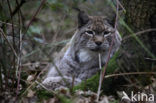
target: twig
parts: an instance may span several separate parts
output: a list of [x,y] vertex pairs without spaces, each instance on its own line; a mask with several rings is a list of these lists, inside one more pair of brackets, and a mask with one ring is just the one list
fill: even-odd
[[[42,0],[42,1],[39,7],[35,13],[34,14],[28,25],[24,34],[23,35],[23,36],[20,36],[20,52],[22,49],[22,41],[24,37],[24,36],[26,33],[29,28],[29,27],[37,14],[38,14],[41,8],[45,2],[47,0]],[[16,75],[18,78],[17,88],[16,93],[16,99],[18,94],[20,81],[21,71],[21,52],[18,58],[19,66],[19,67],[16,71]],[[18,71],[18,76],[17,74]],[[21,0],[23,1],[25,0]],[[19,72],[18,70],[19,68]],[[21,35],[21,32],[20,33]]]
[[34,86],[36,82],[32,82],[34,83],[30,83],[32,84],[26,88],[26,90],[20,95],[22,96],[33,86]]
[[[115,25],[114,26],[115,30],[114,34],[112,38],[111,45],[109,49],[108,55],[105,66],[104,67],[104,71],[102,72],[101,70],[100,75],[100,77],[98,90],[97,97],[97,102],[98,102],[100,94],[101,87],[105,74],[108,63],[110,59],[110,56],[112,49],[115,37],[115,36],[117,29],[117,25],[118,15],[118,11],[119,5],[118,4],[118,0],[116,0],[116,4],[117,4],[116,8],[116,12]],[[99,53],[99,66],[101,69],[101,63],[100,65],[101,61],[101,57]]]
[[[114,36],[113,34],[111,45],[109,49],[108,55],[105,66],[104,65],[104,70],[102,76],[102,81],[103,81],[105,74],[108,63],[110,59],[110,54],[112,50],[113,45],[115,37],[116,32],[115,34],[114,32]],[[118,4],[118,0],[115,1],[117,2],[116,5],[117,5],[116,8],[116,16],[115,20],[116,18],[115,23],[115,28],[114,26],[115,29],[115,33],[117,30],[117,25],[118,15],[118,11],[119,5]]]
[[[140,31],[136,33],[133,34],[136,34],[136,36],[140,35],[144,33],[149,32],[156,31],[156,28],[151,28],[149,29],[145,29],[147,30]],[[131,34],[123,38],[123,40],[126,40],[130,38],[131,37],[133,37]]]
[[18,4],[14,11],[11,13],[11,16],[13,16],[19,11],[17,10],[21,10],[20,9],[26,1],[27,0],[21,0],[20,4]]
[[57,95],[53,90],[46,88],[43,84],[39,83],[36,79],[35,83],[36,83],[46,90],[51,92],[56,95]]
[[44,68],[42,70],[37,76],[37,79],[41,78],[40,75],[42,74],[47,70],[48,70],[50,64],[46,64],[48,65]]
[[156,72],[133,72],[129,73],[125,73],[115,74],[106,75],[105,78],[109,78],[119,76],[132,75],[139,75],[137,74],[142,75],[146,74],[151,75],[151,74],[154,75],[156,74]]
[[19,91],[19,88],[21,76],[21,57],[22,43],[22,35],[20,30],[20,43],[19,48],[20,46],[19,50],[20,48],[19,52],[20,50],[18,58],[18,66],[16,70],[16,76],[18,79],[17,84],[16,95],[16,99]]
[[[18,15],[20,19],[22,24],[23,29],[25,29],[24,19],[25,21],[25,19],[22,12],[21,8],[19,8],[19,10]],[[19,4],[18,0],[16,0],[16,5],[19,6],[21,5],[21,3]],[[26,1],[23,0],[23,1],[24,2]],[[22,6],[24,4],[23,2]],[[20,17],[21,17],[22,18],[20,18]],[[20,26],[21,26],[21,25],[20,24]],[[21,1],[21,2],[22,2],[22,1]]]
[[75,76],[73,74],[72,79],[72,87],[71,85],[70,90],[71,94],[73,94],[74,83],[75,81]]
[[5,38],[11,49],[16,57],[18,58],[17,54],[15,50],[9,41],[1,28],[0,29],[1,35]]
[[29,27],[32,23],[34,19],[37,15],[41,9],[46,0],[42,0],[40,5],[32,17],[32,18],[28,24],[26,28],[26,30],[24,34],[25,35],[27,31],[29,28]]
[[[4,24],[12,26],[13,24],[4,22],[2,21],[0,21],[1,24]],[[15,25],[13,26],[17,27],[17,25]]]
[[155,61],[156,61],[156,59],[149,58],[145,58],[146,60]]
[[126,12],[126,10],[122,4],[121,5],[120,1],[118,1],[119,6],[121,7],[124,12]]
[[19,53],[17,61],[18,61],[18,65],[16,69],[16,74],[15,74],[18,79],[17,82],[16,95],[16,100],[18,95],[20,83],[21,77],[21,67],[22,63],[20,62],[22,62],[21,58],[22,54],[21,50],[22,52],[22,33],[21,26],[20,28],[21,22],[20,13],[18,12],[19,26]]
[[[7,2],[9,9],[10,16],[12,25],[11,24],[12,29],[11,27],[12,31],[12,38],[14,39],[12,39],[14,51],[16,49],[15,40],[14,26],[13,16],[12,15],[12,11],[11,7],[10,2],[11,1],[7,0]],[[16,67],[16,59],[14,54],[13,56],[13,67],[14,71]],[[12,70],[8,70],[9,77],[10,75],[11,77],[10,72]]]
[[100,74],[99,85],[97,93],[97,100],[96,100],[98,103],[100,95],[101,91],[99,90],[101,90],[102,82],[102,71],[101,58],[101,54],[99,52],[99,64]]
[[101,60],[101,56],[100,52],[98,56],[99,58],[99,69],[101,70],[102,69]]
[[[20,4],[16,6],[18,7],[14,8],[16,9],[12,11],[14,12],[11,12],[11,16],[13,17],[20,9],[26,1],[27,0],[21,0]],[[8,22],[10,18],[5,21]],[[2,28],[4,26],[3,24]]]

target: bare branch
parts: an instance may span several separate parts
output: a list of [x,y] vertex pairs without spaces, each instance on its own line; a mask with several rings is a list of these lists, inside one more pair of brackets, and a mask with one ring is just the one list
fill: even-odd
[[118,1],[119,6],[121,7],[124,12],[126,12],[126,10],[122,4],[121,5],[120,1]]
[[[113,34],[111,45],[109,49],[108,55],[105,66],[104,67],[103,73],[102,70],[100,73],[100,77],[98,90],[97,95],[97,102],[98,102],[100,94],[100,93],[102,82],[104,78],[107,66],[110,59],[110,56],[112,49],[115,37],[115,33],[114,34],[114,36]],[[118,0],[116,0],[116,5],[117,3],[116,10],[116,15],[114,29],[115,27],[115,32],[117,31],[117,25],[118,15],[118,11],[119,5],[118,4]],[[99,53],[99,66],[101,70],[101,57]]]
[[[111,45],[109,49],[108,58],[107,56],[106,64],[105,64],[102,76],[102,81],[103,81],[105,74],[108,63],[110,59],[110,54],[112,50],[113,45],[115,37],[115,32],[112,39]],[[118,0],[116,0],[117,4],[116,2],[116,14],[115,27],[114,26],[115,30],[116,32],[117,30],[117,25],[118,15],[118,11],[119,5],[118,4]]]
[[25,0],[21,0],[20,4],[17,4],[17,7],[15,9],[11,14],[11,16],[14,16],[20,9],[26,1]]
[[[12,23],[8,23],[6,22],[0,21],[1,24],[5,24],[11,26],[13,25]],[[13,26],[17,27],[17,25],[15,25]]]
[[156,72],[132,72],[130,73],[126,73],[114,74],[106,75],[105,78],[109,78],[119,76],[132,75],[155,75],[156,73]]
[[29,27],[32,23],[34,19],[37,15],[41,9],[43,5],[46,1],[47,0],[42,0],[40,5],[32,17],[32,18],[28,24],[26,28],[26,30],[24,34],[25,36],[25,34],[29,28]]
[[51,92],[56,95],[58,95],[52,90],[47,88],[41,83],[39,83],[36,79],[35,83],[36,83],[46,90]]
[[19,46],[19,55],[17,61],[18,59],[18,66],[16,70],[16,76],[18,79],[17,84],[16,95],[16,99],[19,91],[19,88],[21,76],[21,57],[22,43],[22,34],[20,29],[20,40],[19,43],[20,41]]
[[[133,33],[137,36],[138,36],[145,33],[149,32],[156,31],[156,28],[152,28],[148,29],[145,30],[141,31],[140,31],[136,33]],[[123,40],[126,40],[134,36],[131,35],[133,34],[129,34],[129,35],[123,38]]]
[[5,38],[8,44],[16,57],[18,58],[17,54],[15,50],[9,41],[1,28],[0,29],[1,35]]

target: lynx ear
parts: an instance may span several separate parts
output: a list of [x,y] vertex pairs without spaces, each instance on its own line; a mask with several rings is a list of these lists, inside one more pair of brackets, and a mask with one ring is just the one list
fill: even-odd
[[115,26],[116,15],[113,15],[111,19],[110,18],[108,19],[107,20],[109,24],[113,27]]
[[88,15],[83,11],[79,10],[78,17],[78,28],[80,28],[86,24],[88,23],[89,19]]

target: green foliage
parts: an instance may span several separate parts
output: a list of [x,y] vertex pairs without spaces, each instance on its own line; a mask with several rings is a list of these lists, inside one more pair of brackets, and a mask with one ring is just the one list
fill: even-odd
[[51,92],[44,89],[40,90],[36,90],[36,93],[39,100],[37,101],[47,100],[54,97],[55,96],[58,98],[61,103],[72,103],[72,100],[68,98],[62,94],[57,93],[59,94],[56,93],[55,95]]
[[28,34],[29,35],[36,34],[40,34],[41,32],[41,27],[40,27],[36,25],[32,25],[29,27]]
[[37,90],[36,92],[37,96],[40,100],[44,99],[48,99],[53,97],[54,96],[53,93],[50,92],[46,90]]
[[58,99],[59,98],[61,102],[62,103],[73,103],[71,99],[69,99],[66,97],[62,95],[59,95]]
[[67,5],[64,4],[62,0],[48,0],[47,2],[49,7],[50,7],[52,11],[57,11],[61,9],[65,10],[66,11],[69,9]]
[[83,90],[90,90],[96,92],[94,91],[98,91],[97,90],[99,79],[99,74],[97,74],[87,80],[82,82],[82,83],[74,87],[74,90],[80,90],[78,89]]
[[116,61],[119,55],[119,51],[115,53],[115,54],[110,60],[107,67],[107,74],[110,74],[114,72],[114,71],[118,66]]

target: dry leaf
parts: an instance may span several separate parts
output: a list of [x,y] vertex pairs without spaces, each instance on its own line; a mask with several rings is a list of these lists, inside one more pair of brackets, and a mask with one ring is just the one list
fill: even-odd
[[30,88],[28,91],[27,97],[29,97],[29,98],[34,96],[35,92],[36,91],[32,91]]
[[27,82],[29,83],[33,80],[34,80],[35,75],[29,75],[27,78]]

